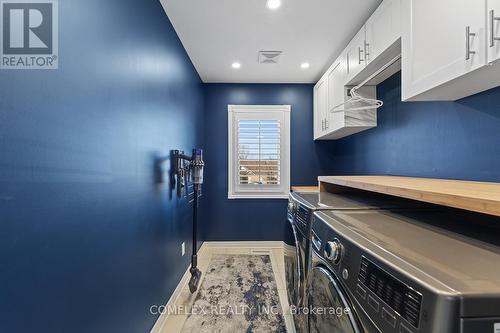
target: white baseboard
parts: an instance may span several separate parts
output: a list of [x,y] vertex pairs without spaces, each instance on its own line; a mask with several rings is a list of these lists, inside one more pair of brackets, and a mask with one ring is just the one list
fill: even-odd
[[[252,248],[280,249],[284,249],[285,243],[281,241],[230,241],[228,242],[203,242],[203,243],[198,252],[200,255],[200,259],[203,255],[204,249],[225,248]],[[174,305],[178,297],[190,279],[190,264],[168,301],[166,307]],[[150,332],[151,333],[160,333],[164,326],[168,317],[168,312],[160,315]]]
[[[191,265],[189,265],[186,271],[183,275],[181,279],[176,288],[167,302],[166,307],[173,306],[178,297],[184,288],[184,287],[188,282],[190,278],[190,269]],[[168,311],[163,312],[165,313],[160,314],[155,324],[149,333],[160,333],[164,326],[168,317]]]
[[284,242],[280,241],[224,241],[220,242],[216,241],[203,242],[202,247],[210,248],[214,247],[233,248],[273,248],[282,249],[284,246]]

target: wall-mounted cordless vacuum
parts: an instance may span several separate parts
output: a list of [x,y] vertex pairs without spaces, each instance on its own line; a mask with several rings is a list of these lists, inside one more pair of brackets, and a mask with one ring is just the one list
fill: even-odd
[[177,193],[178,197],[182,197],[183,192],[187,192],[189,179],[193,185],[194,190],[193,213],[193,223],[192,246],[191,268],[190,269],[191,277],[188,285],[191,293],[193,293],[197,290],[201,277],[201,272],[197,267],[197,227],[198,211],[199,197],[201,194],[201,189],[203,182],[203,167],[204,169],[203,153],[202,149],[193,149],[192,156],[185,155],[184,152],[177,150],[173,151],[174,172],[176,180]]

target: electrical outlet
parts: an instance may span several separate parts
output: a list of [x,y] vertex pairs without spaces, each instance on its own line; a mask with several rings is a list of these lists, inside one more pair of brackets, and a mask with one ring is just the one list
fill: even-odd
[[185,254],[185,243],[184,241],[181,245],[181,251],[183,257]]

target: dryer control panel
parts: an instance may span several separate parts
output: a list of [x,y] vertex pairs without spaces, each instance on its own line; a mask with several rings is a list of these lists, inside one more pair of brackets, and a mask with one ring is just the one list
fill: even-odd
[[366,258],[362,256],[359,270],[358,279],[364,286],[370,290],[388,305],[397,313],[408,321],[413,327],[418,328],[419,324],[422,300],[422,294],[403,283],[393,276],[389,274],[372,262]]

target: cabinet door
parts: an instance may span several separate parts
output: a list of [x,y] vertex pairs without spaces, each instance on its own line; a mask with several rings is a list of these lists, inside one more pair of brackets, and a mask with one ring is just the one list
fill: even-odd
[[[485,65],[486,59],[486,0],[403,0],[403,12],[408,16],[403,19],[402,63],[403,73],[403,101],[411,98],[464,75],[476,69]],[[446,96],[437,96],[441,99],[446,99]],[[466,30],[471,33],[466,36]]]
[[365,66],[365,25],[357,34],[349,44],[346,50],[347,64],[347,77],[346,82],[352,85],[360,82],[351,82],[360,72]]
[[344,112],[332,112],[332,109],[345,101],[345,96],[344,89],[347,70],[347,64],[345,54],[336,61],[327,74],[328,84],[328,97],[327,120],[326,131],[329,132],[344,126]]
[[401,0],[384,0],[381,4],[369,19],[366,24],[366,41],[365,54],[367,64],[377,57],[401,37]]
[[314,88],[314,140],[320,136],[325,132],[327,108],[327,82],[326,77],[323,77],[316,85]]
[[488,62],[492,62],[500,58],[500,0],[488,0],[488,23],[488,31],[487,35],[488,41]]

